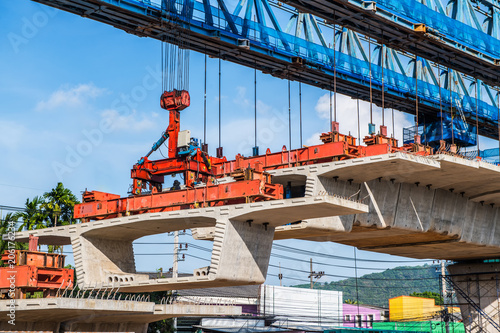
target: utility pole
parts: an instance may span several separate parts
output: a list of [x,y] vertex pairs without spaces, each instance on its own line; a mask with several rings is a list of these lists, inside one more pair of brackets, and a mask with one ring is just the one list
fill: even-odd
[[309,275],[310,279],[310,289],[313,289],[313,262],[311,257],[310,259],[310,277]]
[[445,267],[445,263],[442,259],[441,262],[441,266],[442,286],[442,293],[443,297],[444,309],[445,323],[446,333],[450,333],[449,326],[449,314],[446,300],[447,296],[447,292],[445,275],[446,275]]
[[314,278],[317,280],[322,277],[325,273],[326,272],[322,271],[317,272],[313,271],[313,262],[311,257],[310,260],[310,276],[309,274],[310,282],[310,289],[313,289],[315,281],[314,283],[313,278]]
[[283,276],[281,272],[281,266],[279,262],[279,273],[278,275],[280,283],[280,288],[282,285],[282,280]]
[[[174,235],[174,251],[173,258],[172,277],[177,279],[178,275],[178,262],[179,242],[179,232],[175,230]],[[174,332],[177,332],[177,317],[175,317],[174,320]],[[172,294],[173,293],[177,292],[174,290],[172,290]]]
[[179,237],[179,233],[180,232],[176,231],[174,233],[174,248],[173,261],[173,265],[172,270],[173,268],[172,276],[173,278],[177,278],[178,276],[178,259]]

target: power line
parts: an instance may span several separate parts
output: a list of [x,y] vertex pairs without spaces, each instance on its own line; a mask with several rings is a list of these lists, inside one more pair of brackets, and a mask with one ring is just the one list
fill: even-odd
[[[305,250],[278,244],[274,244],[277,250],[292,252],[300,254],[304,254],[309,256],[314,255],[334,259],[347,260],[354,261],[354,258],[341,256],[333,255]],[[408,263],[429,262],[433,260],[417,260],[419,261],[411,260],[386,260],[364,259],[357,259],[357,261],[369,262],[388,263]]]

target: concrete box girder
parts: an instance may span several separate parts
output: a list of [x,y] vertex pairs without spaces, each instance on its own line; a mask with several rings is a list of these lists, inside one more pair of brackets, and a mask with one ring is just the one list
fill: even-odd
[[[28,231],[16,234],[16,240],[27,241],[31,234],[39,237],[40,244],[56,240],[58,244],[72,244],[75,261],[75,270],[79,285],[82,289],[101,288],[118,288],[124,292],[141,292],[254,284],[260,284],[265,282],[275,227],[305,219],[310,219],[347,214],[364,213],[368,211],[368,206],[354,201],[327,195],[320,195],[311,197],[269,201],[245,204],[136,215],[48,229]],[[148,275],[136,273],[132,241],[143,236],[199,227],[215,227],[211,263],[208,269],[197,269],[192,276],[172,278],[150,279]]]
[[[294,238],[315,241],[332,241],[372,251],[421,259],[427,258],[459,260],[496,257],[500,256],[500,228],[496,227],[500,219],[500,189],[500,168],[485,162],[444,155],[425,157],[402,153],[396,153],[370,157],[276,170],[271,171],[275,181],[285,184],[289,181],[301,180],[306,187],[306,197],[324,193],[357,199],[369,205],[369,213],[308,220],[296,224],[276,227],[275,239]],[[213,228],[193,229],[193,237],[200,239],[213,239]]]
[[[72,331],[84,331],[90,329],[104,331],[129,331],[142,332],[146,330],[148,323],[174,317],[205,316],[241,315],[241,307],[235,306],[204,305],[184,303],[164,304],[156,304],[152,302],[127,301],[121,300],[63,298],[47,298],[43,299],[19,299],[15,301],[15,327],[2,320],[0,324],[0,329],[10,330],[14,327],[18,330],[27,330],[35,328],[39,330],[50,330],[59,331],[60,327]],[[0,316],[8,319],[10,300],[0,300]]]

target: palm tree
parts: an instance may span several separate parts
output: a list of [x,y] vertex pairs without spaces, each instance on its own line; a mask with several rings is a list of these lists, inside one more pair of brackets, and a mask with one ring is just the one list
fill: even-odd
[[351,299],[347,299],[343,302],[347,304],[349,304],[356,305],[354,304],[358,304],[360,303],[356,300]]
[[78,199],[69,189],[65,188],[60,181],[55,188],[50,191],[45,193],[43,196],[45,200],[43,207],[47,214],[50,221],[49,226],[65,225],[77,223],[73,216],[74,209],[74,205],[79,203]]
[[[15,214],[11,213],[8,213],[3,219],[1,215],[0,217],[0,234],[2,235],[7,234],[9,227],[12,222],[17,222],[17,219],[15,218]],[[7,240],[4,241],[1,237],[0,239],[0,254],[2,254],[8,249],[9,245]],[[18,249],[27,249],[28,245],[25,243],[15,242],[15,248]]]
[[47,213],[43,209],[44,200],[36,195],[32,200],[26,199],[25,207],[25,211],[14,213],[13,218],[17,221],[22,218],[22,223],[17,231],[42,229],[47,227],[48,217]]

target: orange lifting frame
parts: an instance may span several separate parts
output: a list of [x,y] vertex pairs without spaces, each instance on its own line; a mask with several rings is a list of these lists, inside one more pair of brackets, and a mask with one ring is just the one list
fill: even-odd
[[[76,205],[74,213],[75,218],[87,219],[100,219],[137,214],[148,212],[156,212],[169,211],[192,208],[216,206],[283,198],[283,189],[281,184],[270,184],[260,179],[231,182],[226,184],[202,186],[203,187],[167,191],[158,193],[106,200],[86,202]],[[94,192],[85,192],[84,197],[94,196],[97,198],[102,196],[88,194]]]

